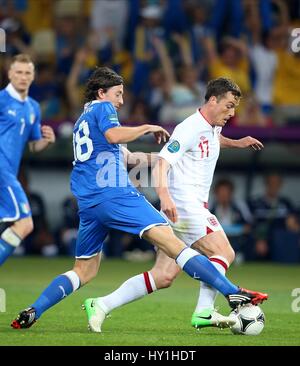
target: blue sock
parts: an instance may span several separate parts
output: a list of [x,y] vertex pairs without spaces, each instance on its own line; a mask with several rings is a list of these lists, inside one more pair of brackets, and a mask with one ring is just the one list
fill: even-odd
[[176,261],[181,268],[189,275],[195,279],[205,282],[215,288],[225,296],[229,294],[234,294],[238,292],[239,288],[233,284],[214,267],[207,257],[201,254],[190,248],[186,248],[177,256]]
[[0,239],[0,265],[2,265],[11,254],[12,254],[15,249],[16,248],[5,241],[1,238]]
[[77,277],[78,283],[74,288],[70,278],[64,274],[60,275],[53,280],[50,284],[42,293],[39,297],[30,307],[34,307],[36,310],[36,319],[40,317],[47,309],[53,306],[69,295],[78,288],[79,288],[80,284],[78,276],[72,271]]

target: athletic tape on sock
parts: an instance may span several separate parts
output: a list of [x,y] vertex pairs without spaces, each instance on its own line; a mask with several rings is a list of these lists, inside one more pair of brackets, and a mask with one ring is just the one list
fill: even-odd
[[18,247],[20,244],[22,240],[11,228],[7,228],[6,231],[5,229],[1,235],[1,238],[7,243],[14,247]]

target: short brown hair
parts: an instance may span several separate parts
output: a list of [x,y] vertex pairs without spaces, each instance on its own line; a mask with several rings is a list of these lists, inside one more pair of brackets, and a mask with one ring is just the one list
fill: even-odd
[[16,62],[25,63],[32,63],[33,65],[33,62],[30,56],[31,55],[25,54],[18,54],[14,56],[13,57],[11,63],[12,64]]
[[232,80],[228,78],[220,77],[221,78],[214,79],[210,81],[207,85],[207,89],[205,97],[205,101],[207,102],[210,98],[210,97],[215,96],[218,100],[222,98],[227,92],[231,92],[236,97],[240,98],[242,95],[241,91],[238,85]]

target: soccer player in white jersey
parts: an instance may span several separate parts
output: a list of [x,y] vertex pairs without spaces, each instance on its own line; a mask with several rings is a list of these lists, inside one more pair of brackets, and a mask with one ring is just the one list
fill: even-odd
[[[74,147],[74,155],[73,170],[71,177],[71,189],[78,202],[80,222],[76,246],[76,258],[74,266],[71,270],[57,276],[31,305],[20,313],[11,325],[14,329],[29,328],[47,310],[91,280],[98,272],[103,244],[108,232],[112,228],[139,235],[154,244],[168,256],[176,260],[177,264],[188,274],[196,280],[200,279],[217,288],[228,300],[230,306],[234,308],[242,304],[249,303],[255,304],[266,300],[268,295],[243,289],[235,285],[219,272],[209,260],[198,252],[186,246],[184,242],[175,236],[167,221],[145,198],[133,185],[129,178],[124,162],[123,150],[120,144],[132,141],[147,133],[154,133],[158,140],[167,138],[168,134],[162,127],[153,125],[144,125],[137,127],[122,127],[118,119],[117,110],[123,103],[123,78],[107,67],[103,67],[95,70],[88,82],[86,91],[87,103],[82,113],[75,124],[73,137]],[[91,330],[101,331],[98,313],[103,313],[100,307],[92,301],[86,302]]]
[[30,206],[25,193],[20,183],[17,178],[20,164],[25,146],[28,141],[31,152],[37,152],[42,151],[50,144],[55,143],[55,136],[52,128],[45,125],[41,127],[41,116],[40,107],[38,103],[28,95],[29,88],[34,79],[34,65],[29,55],[23,54],[19,54],[14,57],[9,68],[8,77],[10,82],[4,89],[0,90],[0,264],[1,266],[21,243],[24,238],[30,234],[33,229],[33,223]]
[[[156,188],[161,204],[161,212],[169,222],[175,234],[189,246],[206,255],[217,270],[224,275],[234,258],[234,252],[217,218],[209,212],[207,202],[220,147],[233,147],[242,148],[251,147],[259,151],[263,146],[261,142],[249,136],[238,140],[232,140],[221,135],[222,128],[233,115],[241,97],[240,88],[232,81],[225,78],[219,78],[208,82],[206,97],[206,103],[193,114],[177,125],[169,141],[159,153],[160,158],[153,171],[156,183]],[[156,263],[151,270],[130,278],[111,294],[95,299],[87,299],[84,303],[92,330],[99,331],[106,315],[116,308],[140,298],[157,290],[169,287],[181,269],[177,264],[162,251],[158,249]],[[223,328],[232,325],[232,319],[221,315],[214,310],[214,306],[217,290],[206,283],[201,282],[201,289],[195,311],[192,317],[192,325],[197,328],[212,326]],[[98,327],[93,328],[91,303],[98,304],[97,315]]]

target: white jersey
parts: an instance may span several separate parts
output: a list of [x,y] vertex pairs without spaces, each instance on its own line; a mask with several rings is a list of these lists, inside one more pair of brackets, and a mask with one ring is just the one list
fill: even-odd
[[171,136],[169,141],[163,148],[159,154],[159,156],[165,159],[171,166],[168,175],[169,190],[172,197],[177,201],[194,202],[208,202],[209,193],[217,160],[218,160],[220,149],[220,144],[219,140],[222,127],[211,126],[203,116],[199,109],[195,113],[176,126]]

